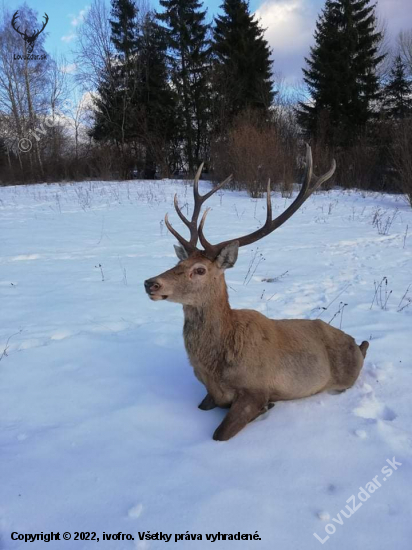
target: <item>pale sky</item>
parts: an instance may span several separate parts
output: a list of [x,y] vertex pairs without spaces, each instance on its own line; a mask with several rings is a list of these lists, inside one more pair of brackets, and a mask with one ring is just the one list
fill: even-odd
[[[313,36],[316,20],[324,5],[324,0],[267,0],[259,4],[256,13],[262,23],[263,27],[267,29],[266,36],[273,50],[274,64],[275,70],[279,70],[288,82],[301,79],[302,75],[301,69],[304,63],[304,57],[308,56],[310,46],[314,43]],[[388,39],[393,44],[400,30],[412,29],[412,8],[410,0],[378,0],[377,3],[379,20],[383,23],[387,30]]]
[[[263,27],[267,29],[266,36],[273,50],[274,66],[274,71],[282,73],[287,83],[292,83],[301,79],[302,75],[301,69],[304,63],[304,57],[308,55],[310,46],[313,42],[313,33],[317,17],[324,4],[324,0],[250,0],[250,6],[259,18]],[[45,11],[49,16],[49,22],[47,28],[48,36],[46,44],[47,50],[54,54],[64,54],[67,58],[68,71],[73,71],[71,51],[75,42],[76,28],[81,21],[90,4],[87,0],[72,0],[68,2],[61,2],[54,0],[27,0],[28,5],[38,11],[40,20]],[[378,0],[378,13],[385,23],[392,42],[401,29],[412,29],[412,11],[409,0]],[[208,20],[218,13],[221,0],[208,0],[203,3],[208,12]],[[2,1],[12,13],[22,4],[22,0]],[[158,2],[154,0],[150,3],[156,10],[159,6]]]

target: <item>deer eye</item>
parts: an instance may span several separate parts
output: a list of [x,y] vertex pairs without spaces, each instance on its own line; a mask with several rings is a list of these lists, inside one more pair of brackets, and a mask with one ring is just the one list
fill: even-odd
[[204,275],[206,273],[206,269],[201,267],[195,270],[195,273],[198,275]]

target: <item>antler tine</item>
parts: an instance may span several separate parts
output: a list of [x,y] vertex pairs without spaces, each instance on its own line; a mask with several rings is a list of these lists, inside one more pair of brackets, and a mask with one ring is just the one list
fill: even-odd
[[[309,190],[309,195],[320,188],[323,183],[332,177],[336,169],[336,162],[334,158],[332,161],[331,168],[323,175],[318,177],[313,174],[313,164],[311,147],[306,143],[307,154],[306,152],[306,166],[303,185],[305,189],[305,195]],[[309,189],[309,185],[313,179],[313,185]]]
[[199,227],[198,231],[199,233],[199,239],[206,252],[210,251],[213,249],[213,245],[212,245],[208,242],[204,236],[203,232],[203,228],[205,223],[206,218],[211,208],[207,208],[203,214]]
[[184,215],[181,211],[178,203],[178,199],[177,192],[174,196],[174,204],[176,211],[178,214],[181,220],[189,227],[190,227],[190,222]]
[[207,200],[215,193],[223,187],[232,180],[233,176],[233,174],[229,175],[224,181],[220,183],[210,191],[206,194],[200,197],[202,200],[202,204]]
[[195,249],[198,238],[197,231],[197,219],[190,221],[186,218],[179,207],[178,203],[177,192],[174,197],[174,204],[176,211],[180,218],[189,229],[191,236],[189,244],[191,249]]
[[336,162],[333,158],[331,167],[328,172],[323,175],[318,177],[314,176],[317,180],[315,184],[314,189],[315,190],[319,189],[322,184],[326,181],[332,177],[336,169]]
[[198,190],[198,186],[201,174],[203,170],[204,164],[204,162],[202,162],[198,169],[194,179],[194,183],[193,188],[195,203],[197,198],[201,198],[200,197]]
[[270,224],[272,220],[272,209],[271,196],[270,198],[271,192],[271,182],[270,177],[268,180],[266,197],[267,199],[267,212],[266,225]]
[[313,163],[311,149],[307,143],[306,148],[306,164],[305,173],[301,189],[298,195],[291,205],[281,214],[272,221],[272,209],[270,197],[270,181],[269,179],[267,190],[267,214],[265,224],[259,229],[249,234],[239,238],[232,239],[213,245],[206,240],[203,233],[203,228],[208,211],[204,212],[199,228],[199,238],[207,256],[211,258],[215,258],[223,248],[234,241],[238,241],[240,247],[254,243],[275,230],[288,220],[312,194],[316,190],[333,175],[336,169],[336,163],[333,159],[331,167],[328,172],[319,177],[313,175]]
[[174,197],[174,205],[178,215],[185,225],[190,229],[190,242],[185,239],[173,228],[168,220],[168,214],[165,218],[165,222],[168,229],[189,252],[196,250],[196,246],[199,236],[199,232],[197,224],[201,208],[204,202],[231,180],[232,175],[219,184],[210,191],[204,195],[199,194],[198,186],[204,163],[202,163],[199,167],[195,175],[193,188],[194,200],[194,207],[191,220],[185,217],[180,208],[178,202],[177,193]]
[[190,251],[193,248],[190,242],[189,242],[180,235],[173,227],[170,223],[168,219],[168,215],[166,212],[165,219],[165,223],[168,229],[183,246],[186,250]]

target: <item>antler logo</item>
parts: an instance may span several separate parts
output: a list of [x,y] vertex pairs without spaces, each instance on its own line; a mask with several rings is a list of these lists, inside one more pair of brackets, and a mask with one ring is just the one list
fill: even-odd
[[11,22],[12,26],[16,32],[22,36],[28,47],[28,54],[32,54],[36,39],[42,31],[43,31],[47,24],[49,19],[48,15],[45,12],[44,17],[45,20],[41,29],[39,31],[37,28],[31,36],[27,34],[27,30],[24,31],[24,33],[19,30],[19,27],[16,27],[16,23],[18,16],[18,11],[16,11],[13,17]]

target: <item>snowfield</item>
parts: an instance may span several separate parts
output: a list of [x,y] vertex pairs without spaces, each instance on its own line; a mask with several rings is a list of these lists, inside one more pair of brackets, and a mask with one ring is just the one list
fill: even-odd
[[[151,302],[144,293],[143,282],[176,264],[172,238],[162,222],[166,210],[175,228],[185,231],[173,208],[173,194],[178,191],[181,204],[192,203],[191,185],[174,181],[134,182],[20,186],[0,189],[0,549],[45,548],[45,541],[11,540],[22,534],[70,533],[72,539],[49,543],[51,548],[80,550],[84,548],[158,550],[166,543],[146,536],[171,534],[169,545],[195,549],[204,547],[297,550],[332,548],[336,550],[407,550],[411,549],[412,431],[412,210],[403,197],[336,190],[315,195],[283,226],[256,246],[241,249],[236,267],[226,273],[232,307],[257,309],[271,318],[319,318],[370,344],[362,374],[354,387],[341,395],[320,394],[304,400],[280,403],[227,443],[214,442],[211,435],[226,413],[218,408],[205,413],[196,407],[206,394],[187,361],[182,338],[182,306],[164,302]],[[246,193],[226,191],[213,196],[205,233],[212,243],[256,229],[265,219],[265,199],[251,199]],[[273,192],[273,214],[279,213],[292,202]],[[256,534],[255,540],[223,540],[222,534]],[[95,540],[75,540],[75,533],[96,532]],[[122,532],[125,540],[103,540],[103,535]],[[210,184],[201,181],[203,192]]]

